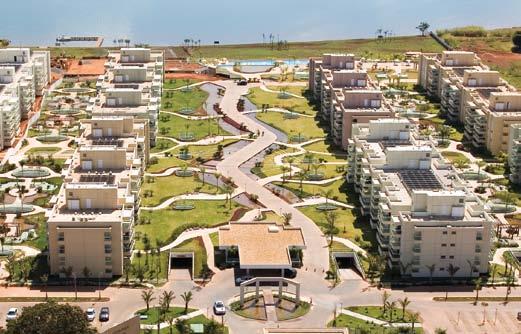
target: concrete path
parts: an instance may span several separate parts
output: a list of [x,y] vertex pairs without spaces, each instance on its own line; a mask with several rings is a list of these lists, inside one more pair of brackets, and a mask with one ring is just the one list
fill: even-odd
[[310,198],[303,199],[302,202],[296,203],[293,204],[294,207],[313,206],[313,205],[324,204],[327,202],[329,204],[333,204],[340,207],[349,208],[354,208],[354,206],[345,203],[330,199],[326,200],[326,198],[324,197],[308,197]]
[[217,170],[227,177],[232,177],[238,185],[247,187],[249,193],[254,193],[259,196],[259,200],[266,207],[271,209],[279,214],[286,213],[291,213],[293,217],[292,225],[302,228],[306,244],[304,255],[305,266],[324,271],[328,269],[329,257],[327,244],[320,231],[313,221],[300,212],[300,211],[273,194],[267,189],[257,182],[242,172],[238,167],[260,152],[266,149],[276,141],[276,135],[267,128],[239,112],[236,108],[236,103],[241,96],[247,93],[248,87],[238,86],[232,82],[223,81],[221,84],[226,87],[226,92],[222,100],[221,105],[222,110],[231,118],[240,123],[244,123],[251,132],[264,132],[264,136],[259,137],[249,145],[227,157],[217,165]]
[[266,288],[268,289],[263,289],[263,295],[267,321],[273,323],[277,322],[276,308],[274,299],[272,291],[270,288]]
[[214,247],[212,241],[209,235],[208,231],[205,231],[208,233],[202,234],[202,238],[205,248],[207,255],[207,264],[209,269],[215,273],[221,270],[216,267],[215,268]]

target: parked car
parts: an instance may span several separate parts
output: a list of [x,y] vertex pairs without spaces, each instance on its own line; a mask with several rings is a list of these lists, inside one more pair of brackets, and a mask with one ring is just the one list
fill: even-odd
[[8,312],[7,310],[6,319],[7,321],[14,320],[18,317],[18,309],[16,308],[9,308]]
[[225,315],[226,311],[226,308],[223,302],[221,301],[215,301],[213,307],[214,314],[220,316]]
[[90,322],[94,321],[95,317],[95,315],[96,313],[94,308],[88,308],[86,311],[87,320]]
[[241,86],[245,86],[249,83],[248,82],[247,80],[239,80],[237,83],[237,85]]
[[284,277],[289,278],[295,278],[297,275],[297,270],[293,268],[289,268],[284,270]]
[[110,312],[108,307],[102,307],[100,310],[99,316],[99,320],[102,322],[106,322],[109,321],[109,314]]
[[246,276],[243,276],[236,278],[235,282],[237,285],[241,285],[240,284],[253,278],[253,276],[248,275],[244,275]]

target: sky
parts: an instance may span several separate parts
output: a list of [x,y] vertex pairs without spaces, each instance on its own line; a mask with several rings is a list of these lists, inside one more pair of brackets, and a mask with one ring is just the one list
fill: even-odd
[[418,33],[415,28],[420,21],[428,21],[433,30],[450,27],[468,25],[481,25],[489,28],[498,27],[521,26],[521,0],[369,0],[363,1],[341,0],[315,1],[303,0],[266,0],[262,1],[240,0],[201,0],[197,1],[159,0],[39,0],[5,1],[1,10],[11,14],[3,16],[0,26],[0,38],[8,38],[15,44],[51,44],[59,35],[88,34],[103,35],[107,40],[126,37],[137,43],[162,44],[179,44],[185,37],[201,41],[203,45],[218,40],[222,43],[242,43],[262,41],[262,34],[273,34],[290,41],[297,41],[372,37],[378,28],[391,31],[396,35],[406,35]]

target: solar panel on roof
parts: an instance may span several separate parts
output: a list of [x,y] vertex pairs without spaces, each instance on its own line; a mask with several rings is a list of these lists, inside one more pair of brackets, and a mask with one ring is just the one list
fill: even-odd
[[108,137],[104,137],[102,138],[94,139],[93,141],[93,145],[102,146],[113,146],[122,147],[123,145],[123,140],[121,140],[117,138]]
[[88,174],[84,175],[80,175],[80,182],[85,183],[101,183],[114,184],[115,178],[115,176],[110,174]]
[[405,186],[411,190],[423,189],[426,190],[434,190],[443,188],[441,184],[431,170],[401,170],[397,172],[399,173],[401,179]]

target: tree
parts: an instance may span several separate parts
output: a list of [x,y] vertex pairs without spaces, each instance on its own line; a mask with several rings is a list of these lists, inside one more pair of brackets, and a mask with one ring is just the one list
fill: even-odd
[[396,301],[391,301],[387,302],[387,307],[389,311],[389,322],[392,322],[393,312],[394,309],[396,304]]
[[231,211],[232,205],[232,200],[233,188],[230,186],[226,185],[224,188],[224,192],[225,192],[227,196],[226,199],[229,204],[229,208]]
[[289,165],[289,179],[293,178],[292,177],[292,167],[295,160],[293,157],[291,157],[287,159],[287,161]]
[[214,174],[214,175],[216,179],[216,186],[219,190],[219,182],[221,175],[221,173],[217,173],[219,172],[215,173]]
[[492,274],[491,275],[491,280],[493,284],[495,281],[495,276],[497,272],[498,268],[499,267],[495,264],[492,264],[491,267],[492,267],[491,270]]
[[45,299],[47,302],[48,298],[47,286],[48,280],[48,276],[47,274],[43,274],[40,278],[40,280],[44,285],[45,295]]
[[284,184],[286,181],[286,172],[288,172],[290,170],[289,167],[285,166],[280,166],[280,168],[282,172],[282,180]]
[[487,164],[482,160],[478,160],[476,163],[476,164],[478,167],[478,171],[477,175],[478,179],[478,183],[482,184],[482,180],[481,176],[480,178],[481,170]]
[[190,328],[188,323],[187,320],[183,319],[177,319],[175,325],[175,327],[180,334],[189,334],[190,332]]
[[217,322],[212,320],[213,321],[211,321],[205,325],[205,333],[208,334],[221,334],[225,331],[223,331],[223,326],[222,326],[218,323]]
[[333,242],[333,238],[338,232],[338,230],[335,225],[336,221],[338,217],[337,213],[332,211],[326,211],[325,214],[325,218],[327,223],[326,228],[326,234],[329,236],[330,240],[330,246],[331,246]]
[[170,307],[171,302],[175,299],[175,296],[173,291],[163,291],[163,293],[161,299],[161,303],[167,311]]
[[399,303],[402,309],[402,317],[403,321],[405,318],[406,310],[407,306],[412,302],[406,297],[402,299],[398,299],[398,303]]
[[383,314],[385,314],[387,309],[388,302],[390,297],[390,293],[388,291],[384,291],[384,293],[382,295],[382,300]]
[[446,125],[443,125],[438,128],[439,137],[440,135],[441,139],[441,143],[445,143],[445,139],[449,137],[452,131],[451,127]]
[[442,328],[436,328],[435,330],[435,334],[446,334],[447,332],[447,330]]
[[429,29],[430,26],[431,25],[424,21],[423,21],[415,28],[421,32],[422,36],[425,36],[425,32]]
[[205,177],[206,169],[204,167],[200,167],[200,171],[202,180],[202,184],[204,187],[205,183]]
[[166,319],[164,319],[168,322],[169,326],[169,334],[173,334],[173,326],[176,319],[176,317],[171,313],[167,313],[166,315]]
[[300,191],[300,195],[301,199],[303,195],[303,181],[306,180],[307,176],[307,173],[305,171],[301,171],[296,175],[298,176]]
[[509,274],[506,278],[506,286],[507,286],[505,298],[505,302],[508,302],[508,298],[511,292],[512,285],[514,284],[515,280],[514,276],[513,274]]
[[331,189],[326,190],[328,191],[321,191],[323,197],[325,197],[326,203],[327,206],[329,199],[332,195],[333,194],[333,190]]
[[433,276],[436,266],[436,264],[431,264],[433,265],[426,265],[426,267],[429,271],[430,284],[432,285]]
[[90,269],[89,268],[85,266],[82,271],[82,273],[85,279],[88,279],[90,277],[91,273]]
[[2,254],[4,250],[4,245],[7,233],[11,230],[10,229],[7,225],[8,224],[0,224],[0,239]]
[[517,31],[513,34],[512,39],[512,41],[515,47],[516,52],[521,50],[521,31]]
[[129,282],[129,278],[130,274],[132,271],[132,267],[131,263],[129,259],[125,259],[124,261],[123,268],[123,273],[125,278],[125,282],[127,283]]
[[23,311],[18,318],[7,323],[6,334],[53,334],[57,333],[64,334],[78,334],[76,333],[93,334],[98,333],[96,329],[91,327],[82,309],[76,306],[72,306],[68,304],[58,304],[54,302],[46,302],[27,307],[24,307]]
[[415,333],[414,326],[415,328],[415,323],[418,322],[419,318],[419,314],[417,312],[413,312],[410,317],[411,323],[411,333]]
[[475,284],[474,288],[476,292],[476,295],[474,304],[477,304],[479,297],[479,292],[482,288],[482,281],[481,277],[478,277],[478,278],[474,280],[474,284]]
[[146,310],[148,313],[150,305],[150,304],[155,298],[153,297],[153,293],[152,289],[142,290],[141,297],[144,302],[145,302],[146,306]]
[[184,292],[181,296],[185,304],[185,306],[184,313],[187,314],[188,312],[188,308],[189,304],[192,300],[193,299],[193,295],[191,291],[186,291],[188,292]]
[[283,220],[285,225],[289,225],[290,222],[292,218],[292,213],[284,213],[282,214]]
[[[460,267],[456,266],[455,267],[452,263],[448,266],[447,270],[449,274],[450,278],[451,285],[453,282],[453,278],[458,271],[459,271]],[[446,294],[446,299],[445,297],[446,301],[448,297],[448,289],[447,287]]]

